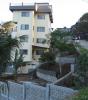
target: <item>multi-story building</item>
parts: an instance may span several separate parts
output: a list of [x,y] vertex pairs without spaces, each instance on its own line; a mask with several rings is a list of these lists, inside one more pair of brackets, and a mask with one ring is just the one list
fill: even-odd
[[10,4],[10,10],[12,11],[13,15],[13,21],[17,23],[12,33],[12,35],[16,37],[20,40],[21,44],[20,49],[20,53],[23,53],[24,58],[24,62],[26,62],[26,66],[29,66],[31,64],[33,65],[37,60],[38,62],[38,59],[43,52],[44,54],[44,50],[45,51],[49,48],[49,44],[47,36],[51,31],[51,23],[53,23],[52,10],[52,6],[47,3],[36,3],[33,5],[26,5],[22,3],[21,5],[16,5]]

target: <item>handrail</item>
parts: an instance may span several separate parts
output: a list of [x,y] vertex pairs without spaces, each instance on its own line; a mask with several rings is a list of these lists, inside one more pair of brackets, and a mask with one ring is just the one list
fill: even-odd
[[73,74],[71,73],[73,72],[70,72],[66,74],[66,75],[52,83],[54,84],[54,85],[61,82],[62,81],[66,79]]

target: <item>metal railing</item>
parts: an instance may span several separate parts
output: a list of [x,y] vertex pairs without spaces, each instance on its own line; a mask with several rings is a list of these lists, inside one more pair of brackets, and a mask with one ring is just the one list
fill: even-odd
[[34,3],[25,3],[21,2],[23,3],[11,3],[8,5],[13,6],[23,6],[34,5]]

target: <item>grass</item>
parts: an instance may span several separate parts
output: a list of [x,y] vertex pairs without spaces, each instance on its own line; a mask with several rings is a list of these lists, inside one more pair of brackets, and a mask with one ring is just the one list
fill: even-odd
[[80,89],[78,94],[75,96],[74,96],[73,100],[88,100],[88,87],[87,87]]

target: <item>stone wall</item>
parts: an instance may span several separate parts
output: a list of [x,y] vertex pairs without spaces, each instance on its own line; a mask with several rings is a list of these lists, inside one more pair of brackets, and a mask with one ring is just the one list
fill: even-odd
[[22,84],[20,84],[12,82],[8,82],[9,90],[8,95],[2,94],[5,92],[0,91],[0,100],[71,100],[67,98],[71,97],[74,93],[75,93],[77,92],[72,89],[68,88],[55,85],[51,84],[47,84],[46,87],[43,87],[30,82],[26,82]]

